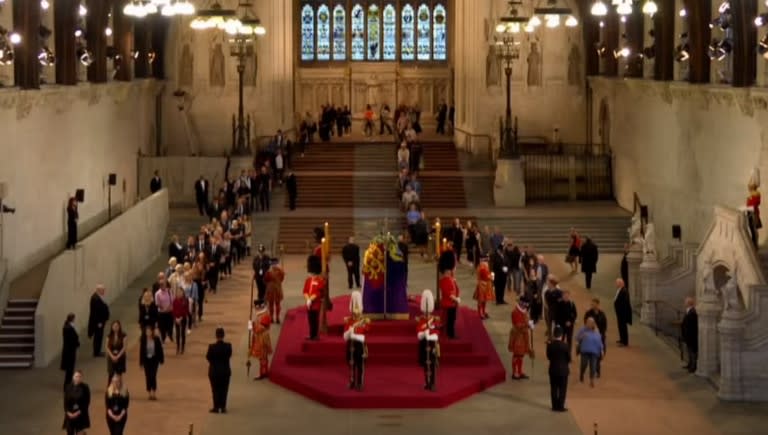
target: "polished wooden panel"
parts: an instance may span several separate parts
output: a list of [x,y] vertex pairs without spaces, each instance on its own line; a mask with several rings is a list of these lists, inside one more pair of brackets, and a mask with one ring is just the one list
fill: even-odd
[[618,50],[619,38],[619,17],[617,13],[615,7],[609,6],[609,12],[604,18],[603,41],[602,41],[606,48],[606,53],[603,58],[604,65],[603,74],[604,76],[614,77],[618,76],[618,60],[613,53]]
[[86,5],[88,12],[86,19],[86,37],[88,49],[91,51],[93,61],[87,70],[88,81],[94,83],[103,83],[108,81],[107,64],[107,38],[105,34],[105,30],[108,26],[108,17],[111,7],[112,0],[87,0]]
[[757,59],[755,51],[757,46],[757,30],[754,24],[754,20],[757,14],[757,2],[754,0],[731,0],[732,23],[733,29],[733,70],[732,85],[735,87],[747,87],[755,85],[757,70]]
[[711,61],[708,54],[708,49],[711,39],[711,32],[710,25],[712,18],[712,4],[711,0],[685,0],[685,5],[689,22],[690,65],[690,72],[689,81],[692,83],[710,83]]
[[39,30],[41,23],[41,10],[39,2],[24,0],[13,0],[13,25],[15,30],[22,38],[21,43],[14,47],[14,74],[15,84],[22,89],[40,89],[40,64],[37,58],[40,48]]
[[165,79],[165,46],[167,31],[170,22],[169,18],[157,14],[147,18],[150,28],[150,40],[151,48],[155,56],[151,66],[152,77],[159,79]]
[[133,61],[131,52],[134,40],[133,27],[133,18],[123,15],[123,9],[125,5],[129,0],[114,0],[112,13],[113,19],[113,41],[117,54],[120,56],[119,67],[114,78],[119,81],[131,81],[133,77],[132,72]]
[[675,9],[675,0],[662,0],[657,2],[659,9],[653,18],[655,60],[654,65],[654,79],[661,81],[669,81],[674,80],[674,71],[675,43],[677,36],[675,33],[675,17],[677,13]]
[[596,45],[599,41],[600,36],[599,19],[591,15],[590,11],[591,7],[591,3],[587,1],[580,1],[578,5],[583,35],[583,39],[585,54],[585,68],[586,76],[594,76],[600,74],[600,59],[596,50]]
[[136,78],[146,78],[150,77],[150,68],[148,54],[151,47],[150,40],[150,27],[146,19],[136,20],[134,27],[134,50],[136,50],[138,54],[134,61],[135,75]]
[[79,4],[78,0],[56,0],[53,4],[55,44],[55,54],[56,60],[55,65],[56,83],[60,85],[77,85],[77,71],[76,38],[74,34],[77,25]]
[[644,42],[644,22],[645,18],[641,8],[635,7],[632,14],[628,16],[625,28],[625,32],[627,40],[627,47],[630,49],[631,53],[627,60],[627,67],[625,76],[633,78],[643,78],[643,64],[644,60],[642,54]]

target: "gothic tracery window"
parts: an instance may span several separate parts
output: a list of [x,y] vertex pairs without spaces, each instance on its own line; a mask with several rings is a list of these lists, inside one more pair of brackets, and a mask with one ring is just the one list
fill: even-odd
[[448,8],[444,0],[299,0],[297,13],[299,17],[299,57],[301,62],[318,63],[334,61],[373,61],[444,62],[448,60]]

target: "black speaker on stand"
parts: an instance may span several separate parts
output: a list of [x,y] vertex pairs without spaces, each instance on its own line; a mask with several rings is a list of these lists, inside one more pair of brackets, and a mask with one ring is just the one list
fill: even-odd
[[83,189],[76,189],[75,196],[76,201],[79,203],[83,203],[85,199],[85,190]]
[[117,184],[117,175],[114,173],[110,173],[108,177],[108,220],[111,221],[111,188]]
[[676,224],[672,226],[672,235],[673,239],[680,241],[681,241],[682,235],[682,230],[680,224]]

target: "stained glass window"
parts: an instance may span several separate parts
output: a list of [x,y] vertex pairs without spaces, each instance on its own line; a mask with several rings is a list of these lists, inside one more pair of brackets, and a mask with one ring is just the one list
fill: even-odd
[[407,4],[402,8],[401,19],[401,60],[415,60],[415,31],[414,10],[412,6]]
[[330,12],[327,5],[323,4],[318,7],[317,22],[317,60],[325,61],[326,60],[330,60],[331,51],[330,44]]
[[417,19],[417,60],[430,60],[431,56],[431,45],[430,22],[430,7],[423,3],[418,9]]
[[367,27],[368,25],[367,56],[367,60],[379,60],[381,56],[380,49],[380,24],[379,7],[375,4],[371,4],[368,9],[368,14]]
[[309,61],[314,60],[315,51],[314,42],[314,38],[315,34],[314,29],[314,11],[311,5],[305,5],[302,10],[301,15],[301,59],[304,61]]
[[446,50],[447,40],[446,23],[447,21],[446,10],[442,4],[437,4],[434,9],[433,18],[434,22],[433,27],[433,60],[447,60],[447,48]]
[[396,38],[397,16],[395,8],[392,4],[388,4],[384,9],[383,16],[383,60],[396,60]]
[[352,8],[351,33],[352,33],[351,44],[351,51],[352,49],[351,58],[353,60],[365,60],[365,36],[364,32],[365,26],[365,14],[363,8],[359,3]]
[[344,7],[342,5],[338,5],[334,8],[333,15],[333,60],[346,60],[346,15]]

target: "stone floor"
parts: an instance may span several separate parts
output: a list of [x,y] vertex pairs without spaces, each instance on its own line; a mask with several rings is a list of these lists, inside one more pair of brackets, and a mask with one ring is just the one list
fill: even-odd
[[[468,433],[509,434],[593,434],[595,423],[599,434],[763,434],[768,420],[767,405],[729,404],[716,400],[714,389],[705,381],[681,370],[678,354],[637,323],[630,329],[630,348],[613,347],[616,335],[612,306],[614,277],[620,259],[616,256],[601,256],[594,292],[603,299],[609,321],[608,353],[604,366],[604,374],[594,389],[578,382],[577,365],[573,364],[566,414],[550,413],[543,330],[534,331],[538,360],[524,362],[531,380],[524,382],[510,381],[443,410],[334,411],[267,382],[252,382],[246,374],[247,321],[250,293],[250,266],[246,263],[237,268],[233,277],[223,282],[218,294],[210,297],[204,322],[188,336],[186,355],[176,356],[173,344],[166,344],[166,364],[159,370],[159,402],[149,402],[144,392],[143,377],[137,362],[136,300],[140,288],[148,284],[165,261],[159,261],[128,289],[112,306],[113,318],[124,320],[132,340],[126,377],[132,400],[126,434],[188,434],[192,424],[196,435],[223,435],[262,431],[266,433],[361,434]],[[61,374],[57,363],[46,369],[0,372],[0,383],[5,394],[0,394],[0,433],[19,435],[60,433],[61,420]],[[216,326],[223,324],[235,349],[228,415],[208,415],[210,397],[204,354]],[[91,407],[92,434],[105,434],[103,399],[106,372],[105,361],[87,357],[90,344],[85,336],[79,361],[94,394]],[[485,324],[503,360],[508,365],[506,346],[511,305],[488,307],[492,318]],[[301,286],[304,276],[304,257],[290,255],[284,259],[287,273],[285,307],[301,304]],[[559,253],[548,256],[552,270],[564,278],[562,287],[573,291],[581,316],[592,295],[582,288],[582,275],[568,275]],[[411,258],[410,292],[416,294],[435,285],[434,264]],[[457,273],[465,304],[473,305],[470,296],[474,281],[470,268],[463,266]],[[346,291],[344,268],[337,256],[331,266],[331,284],[336,294]],[[266,240],[275,232],[274,222],[268,220],[258,227],[260,239]],[[271,335],[276,342],[280,328],[276,327]]]

